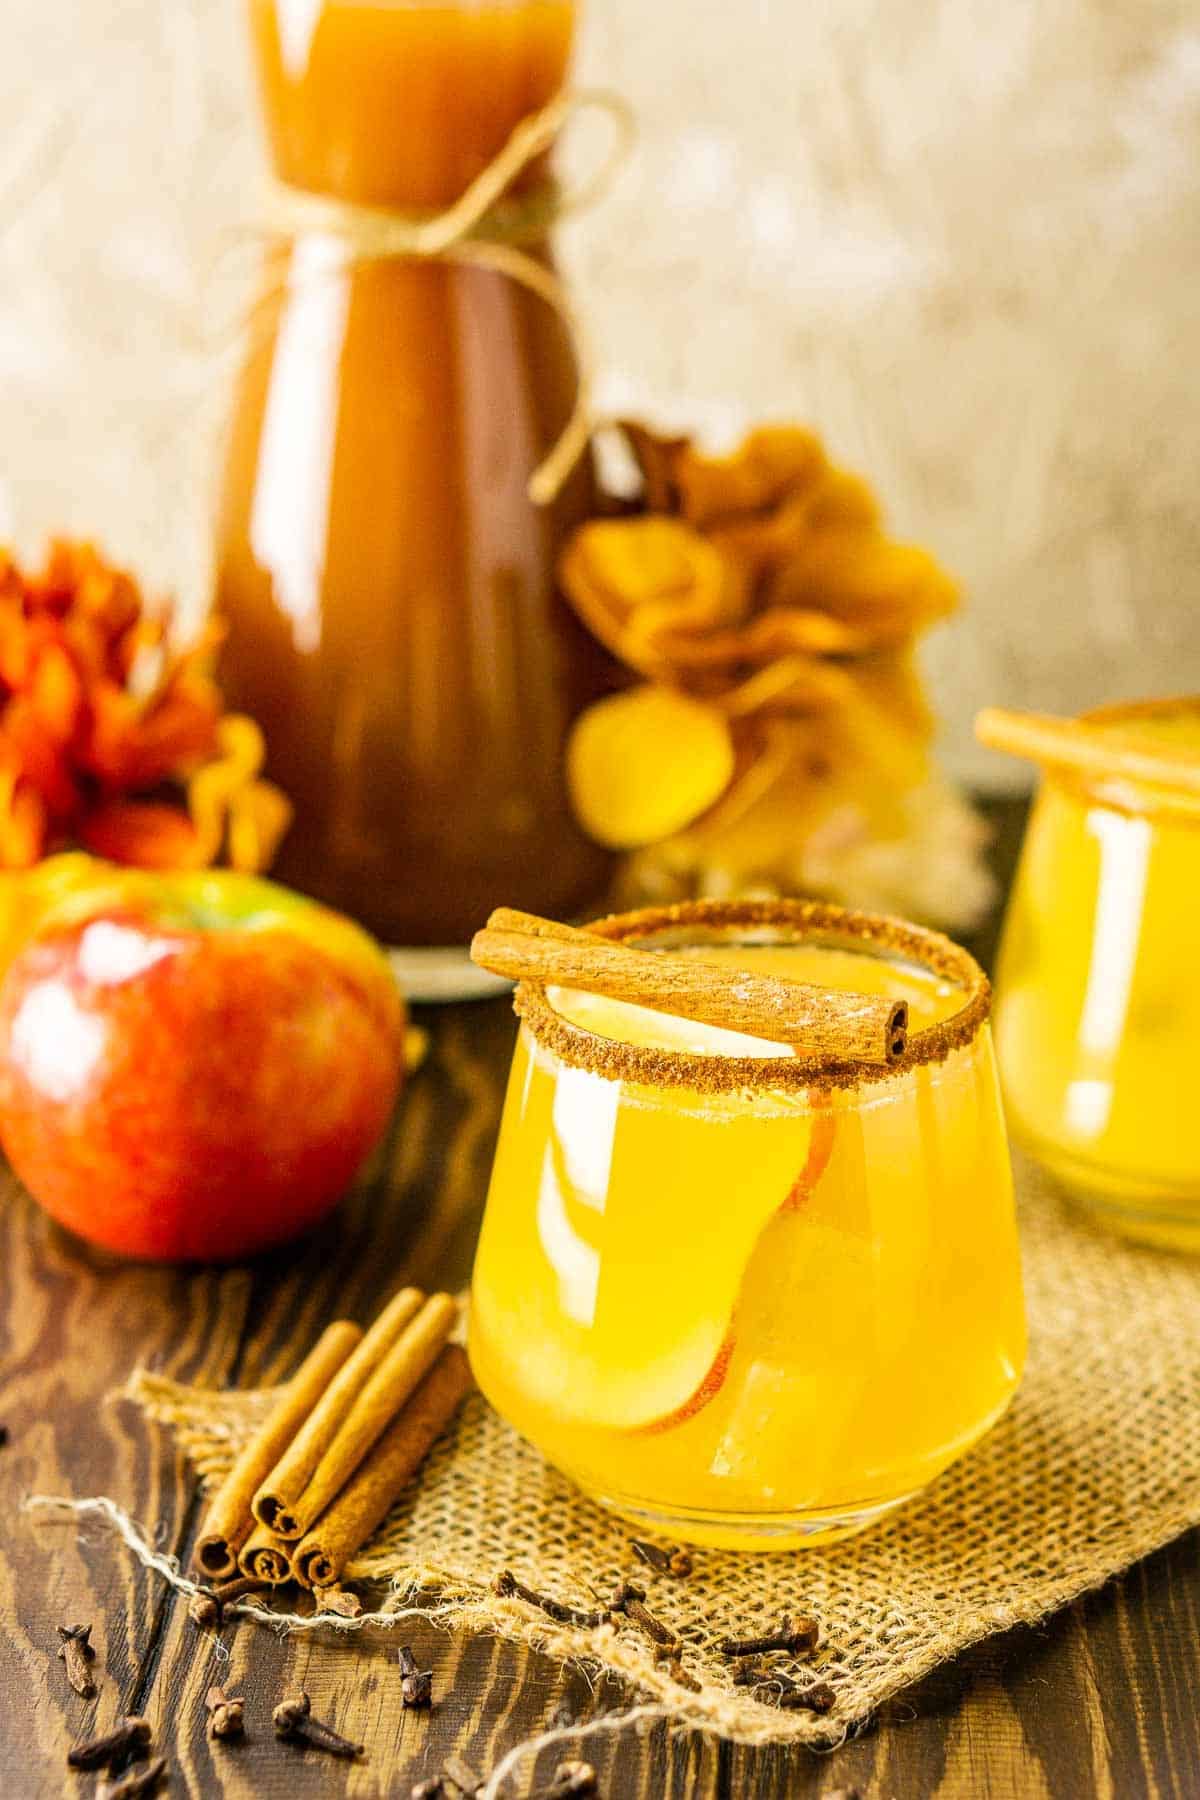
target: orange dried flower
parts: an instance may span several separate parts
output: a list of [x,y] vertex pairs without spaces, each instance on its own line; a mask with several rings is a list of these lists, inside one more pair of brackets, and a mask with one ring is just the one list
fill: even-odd
[[[631,852],[621,900],[822,886],[839,898],[878,897],[862,880],[863,846],[913,837],[912,820],[924,809],[962,849],[951,860],[952,878],[975,897],[984,890],[971,878],[979,847],[968,812],[938,780],[928,754],[934,723],[910,657],[916,636],[957,607],[957,586],[927,551],[890,539],[868,484],[831,464],[818,437],[799,426],[758,428],[728,457],[706,456],[685,437],[665,437],[631,421],[620,427],[642,478],[640,504],[583,524],[567,544],[559,567],[563,589],[588,628],[632,671],[633,687],[596,704],[579,719],[567,755],[568,780],[579,819],[602,842]],[[846,864],[852,848],[859,892],[840,890],[827,877],[830,855]],[[946,922],[962,922],[976,903],[941,910]],[[821,878],[808,850],[821,847]],[[923,897],[912,909],[938,913]]]
[[[264,751],[253,722],[224,716],[222,698],[208,668],[220,633],[211,626],[182,651],[169,647],[167,614],[149,612],[133,576],[109,564],[91,544],[55,541],[40,570],[27,574],[10,554],[0,549],[0,868],[26,868],[51,852],[76,844],[110,860],[150,867],[204,867],[226,851],[236,866],[265,867],[291,815],[282,794],[258,778]],[[234,778],[200,779],[210,771],[231,770]]]
[[714,699],[784,655],[850,659],[906,649],[921,630],[955,609],[956,585],[928,553],[887,537],[873,496],[864,481],[830,464],[817,437],[797,427],[756,429],[730,457],[704,457],[686,439],[661,439],[639,424],[622,428],[644,478],[643,508],[629,515],[586,522],[565,549],[560,571],[569,599],[597,637],[636,672]]

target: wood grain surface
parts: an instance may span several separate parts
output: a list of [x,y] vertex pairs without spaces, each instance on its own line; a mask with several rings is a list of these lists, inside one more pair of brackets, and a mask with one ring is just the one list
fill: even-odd
[[[0,1461],[0,1797],[11,1800],[94,1791],[94,1777],[67,1775],[67,1747],[127,1710],[147,1713],[170,1760],[170,1793],[210,1797],[397,1796],[457,1751],[482,1773],[513,1745],[553,1724],[581,1724],[629,1704],[623,1689],[489,1639],[468,1640],[420,1623],[410,1637],[436,1674],[433,1713],[407,1716],[399,1705],[394,1634],[283,1639],[244,1623],[217,1640],[197,1632],[173,1592],[138,1568],[105,1528],[35,1519],[19,1509],[29,1493],[109,1494],[157,1530],[160,1548],[187,1557],[199,1520],[198,1488],[168,1435],[112,1395],[138,1360],[192,1381],[268,1382],[294,1366],[327,1320],[344,1313],[365,1320],[400,1280],[457,1285],[469,1271],[513,1029],[506,1001],[423,1014],[433,1031],[432,1056],[413,1082],[378,1166],[329,1225],[297,1247],[234,1270],[182,1272],[121,1266],[83,1248],[55,1229],[9,1179],[0,1195],[0,1421],[10,1433]],[[1041,1626],[993,1638],[890,1705],[855,1742],[828,1756],[784,1749],[746,1750],[695,1734],[625,1728],[585,1740],[608,1800],[811,1797],[858,1791],[865,1800],[1194,1800],[1200,1795],[1200,1533],[1193,1533]],[[317,1712],[368,1744],[368,1758],[350,1766],[275,1741],[269,1715],[282,1689],[304,1685]],[[56,1624],[92,1623],[99,1693],[90,1703],[69,1692],[57,1651]],[[204,1694],[214,1682],[247,1697],[247,1743],[234,1747],[207,1739]],[[548,1778],[562,1749],[523,1769],[513,1796]],[[1010,862],[1021,813],[999,808],[1001,861]]]

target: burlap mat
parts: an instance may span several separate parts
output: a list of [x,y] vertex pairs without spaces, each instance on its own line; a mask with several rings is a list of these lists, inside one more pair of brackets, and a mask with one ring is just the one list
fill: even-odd
[[[646,1572],[650,1604],[691,1640],[684,1661],[701,1683],[699,1694],[678,1687],[633,1626],[561,1629],[519,1602],[499,1600],[487,1590],[492,1576],[507,1566],[530,1584],[587,1607],[630,1563],[626,1528],[574,1492],[476,1396],[429,1460],[422,1482],[394,1511],[349,1574],[390,1580],[402,1592],[433,1591],[446,1618],[615,1670],[681,1720],[745,1741],[837,1741],[888,1697],[977,1639],[1058,1607],[1200,1521],[1200,1261],[1131,1247],[1080,1224],[1026,1165],[1019,1174],[1031,1348],[1027,1376],[1013,1409],[985,1441],[891,1522],[829,1550],[760,1557],[697,1550],[693,1577],[682,1581]],[[778,1711],[731,1684],[729,1667],[710,1646],[721,1635],[772,1626],[786,1610],[819,1617],[825,1648],[818,1675],[836,1691],[837,1705],[825,1719]],[[143,1373],[133,1391],[150,1416],[170,1422],[205,1478],[219,1478],[268,1403],[267,1393],[198,1391]],[[802,1676],[810,1664],[783,1664]]]

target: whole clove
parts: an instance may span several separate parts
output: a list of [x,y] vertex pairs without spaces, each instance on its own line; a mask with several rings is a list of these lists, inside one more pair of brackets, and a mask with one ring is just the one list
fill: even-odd
[[314,1588],[314,1598],[318,1611],[334,1613],[349,1618],[356,1618],[362,1615],[362,1602],[358,1595],[351,1590],[340,1586],[321,1587]]
[[679,1685],[691,1692],[698,1693],[702,1691],[701,1684],[682,1664],[677,1656],[668,1663],[667,1674]]
[[814,1619],[802,1617],[794,1622],[785,1615],[777,1632],[742,1639],[726,1638],[719,1641],[716,1647],[719,1653],[726,1657],[737,1658],[776,1651],[800,1654],[815,1648],[819,1637],[819,1626]]
[[782,1693],[774,1701],[775,1706],[787,1710],[804,1710],[819,1714],[829,1713],[836,1703],[836,1693],[830,1685],[822,1683],[805,1686],[791,1684],[784,1686]]
[[222,1622],[222,1607],[213,1589],[199,1588],[189,1598],[187,1610],[189,1618],[198,1626],[204,1629],[218,1629]]
[[621,1580],[614,1589],[610,1599],[610,1606],[614,1611],[622,1613],[641,1628],[654,1645],[656,1656],[676,1656],[679,1649],[679,1640],[675,1632],[653,1615],[645,1605],[645,1589],[627,1580]]
[[446,1793],[445,1785],[441,1774],[424,1779],[413,1786],[410,1795],[410,1800],[444,1800]]
[[83,1698],[93,1698],[97,1691],[96,1683],[89,1667],[96,1654],[90,1643],[91,1625],[77,1625],[71,1627],[57,1626],[58,1637],[62,1640],[57,1655],[63,1660],[68,1681],[72,1689]]
[[580,1760],[566,1761],[559,1765],[549,1786],[536,1790],[529,1800],[592,1800],[598,1793],[596,1772],[591,1764]]
[[402,1704],[407,1708],[428,1708],[432,1702],[432,1670],[420,1670],[410,1646],[401,1646],[398,1651],[398,1660],[402,1676],[401,1689]]
[[205,1704],[209,1714],[209,1732],[214,1739],[223,1740],[241,1739],[244,1735],[244,1699],[240,1696],[228,1696],[219,1686],[208,1689]]
[[241,1575],[212,1587],[198,1588],[189,1601],[188,1613],[192,1621],[203,1628],[219,1629],[223,1622],[225,1607],[248,1594],[265,1591],[268,1584],[254,1577]]
[[656,1571],[679,1578],[688,1577],[693,1571],[693,1559],[689,1552],[677,1545],[659,1546],[651,1541],[630,1539],[630,1547],[639,1560]]
[[310,1697],[302,1690],[274,1708],[273,1720],[277,1736],[282,1739],[305,1742],[330,1754],[350,1759],[364,1755],[365,1746],[353,1742],[328,1725],[312,1717]]
[[770,1677],[770,1668],[760,1657],[749,1656],[741,1659],[735,1663],[731,1676],[732,1683],[736,1686],[755,1686]]
[[68,1752],[67,1761],[70,1768],[87,1770],[101,1768],[110,1768],[121,1759],[147,1748],[151,1740],[151,1727],[148,1720],[139,1716],[127,1716],[109,1732],[78,1744]]
[[139,1797],[152,1794],[166,1773],[167,1764],[165,1756],[160,1755],[149,1762],[127,1773],[115,1781],[102,1785],[97,1792],[97,1800],[139,1800]]
[[521,1582],[509,1570],[503,1570],[492,1582],[493,1591],[500,1597],[516,1597],[537,1608],[557,1623],[590,1629],[607,1622],[609,1615],[602,1611],[588,1611],[571,1606],[531,1588]]

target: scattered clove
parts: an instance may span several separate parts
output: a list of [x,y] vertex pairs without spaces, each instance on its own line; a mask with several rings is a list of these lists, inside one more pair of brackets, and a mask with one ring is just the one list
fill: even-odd
[[667,1673],[677,1684],[694,1693],[698,1693],[702,1691],[700,1682],[683,1666],[678,1657],[669,1661]]
[[770,1677],[770,1668],[761,1658],[750,1656],[741,1659],[735,1663],[731,1677],[734,1686],[755,1686]]
[[151,1727],[147,1719],[137,1716],[125,1716],[117,1726],[107,1733],[82,1742],[70,1750],[67,1757],[68,1765],[74,1769],[111,1768],[120,1759],[148,1747],[151,1739]]
[[401,1691],[402,1704],[408,1708],[428,1708],[432,1701],[432,1671],[419,1669],[410,1646],[401,1646],[398,1652],[398,1660],[402,1676]]
[[302,1741],[336,1756],[352,1759],[364,1755],[365,1746],[353,1742],[326,1724],[312,1717],[310,1697],[302,1691],[274,1708],[273,1720],[277,1736],[285,1740]]
[[351,1590],[340,1586],[321,1587],[314,1588],[314,1598],[318,1611],[334,1613],[349,1618],[361,1617],[362,1612],[362,1602],[358,1595]]
[[830,1712],[836,1703],[836,1695],[832,1687],[823,1683],[802,1686],[776,1675],[771,1681],[781,1683],[782,1691],[776,1695],[769,1690],[757,1691],[755,1697],[763,1699],[783,1710],[804,1710],[823,1715]]
[[61,1643],[57,1654],[64,1663],[68,1682],[75,1692],[85,1698],[93,1698],[98,1690],[89,1666],[96,1654],[90,1643],[90,1625],[77,1625],[70,1627],[58,1626],[57,1630]]
[[598,1793],[596,1772],[588,1762],[576,1760],[565,1762],[559,1765],[549,1786],[535,1791],[530,1800],[592,1800]]
[[443,1783],[449,1781],[463,1796],[474,1797],[481,1793],[485,1785],[484,1779],[478,1776],[466,1761],[458,1755],[453,1755],[444,1764],[442,1772]]
[[514,1576],[511,1571],[503,1570],[492,1582],[493,1591],[500,1597],[516,1597],[537,1608],[557,1623],[585,1628],[593,1628],[607,1622],[608,1614],[602,1611],[587,1611],[573,1607],[528,1587]]
[[139,1797],[152,1794],[166,1773],[166,1757],[161,1755],[114,1781],[101,1786],[98,1791],[96,1800],[139,1800]]
[[190,1597],[187,1608],[188,1616],[195,1624],[203,1629],[218,1629],[222,1622],[222,1608],[213,1589],[199,1587]]
[[251,1576],[242,1575],[210,1588],[198,1588],[189,1601],[188,1613],[192,1621],[203,1628],[219,1629],[223,1622],[225,1606],[251,1593],[264,1591],[268,1584]]
[[794,1622],[785,1614],[777,1632],[743,1639],[726,1638],[719,1641],[716,1647],[719,1653],[727,1657],[737,1658],[775,1651],[783,1651],[796,1655],[815,1648],[819,1635],[819,1626],[814,1619],[803,1617]]
[[241,1739],[244,1735],[244,1701],[241,1696],[228,1697],[220,1687],[213,1687],[208,1690],[205,1703],[209,1714],[209,1733],[215,1739],[222,1740]]
[[660,1546],[648,1540],[629,1540],[630,1547],[639,1560],[658,1572],[681,1578],[689,1576],[693,1571],[694,1564],[690,1553],[679,1546]]
[[628,1580],[623,1580],[617,1584],[610,1598],[610,1606],[614,1611],[622,1613],[641,1628],[654,1644],[656,1657],[678,1657],[679,1640],[675,1632],[654,1616],[645,1605],[645,1590]]

